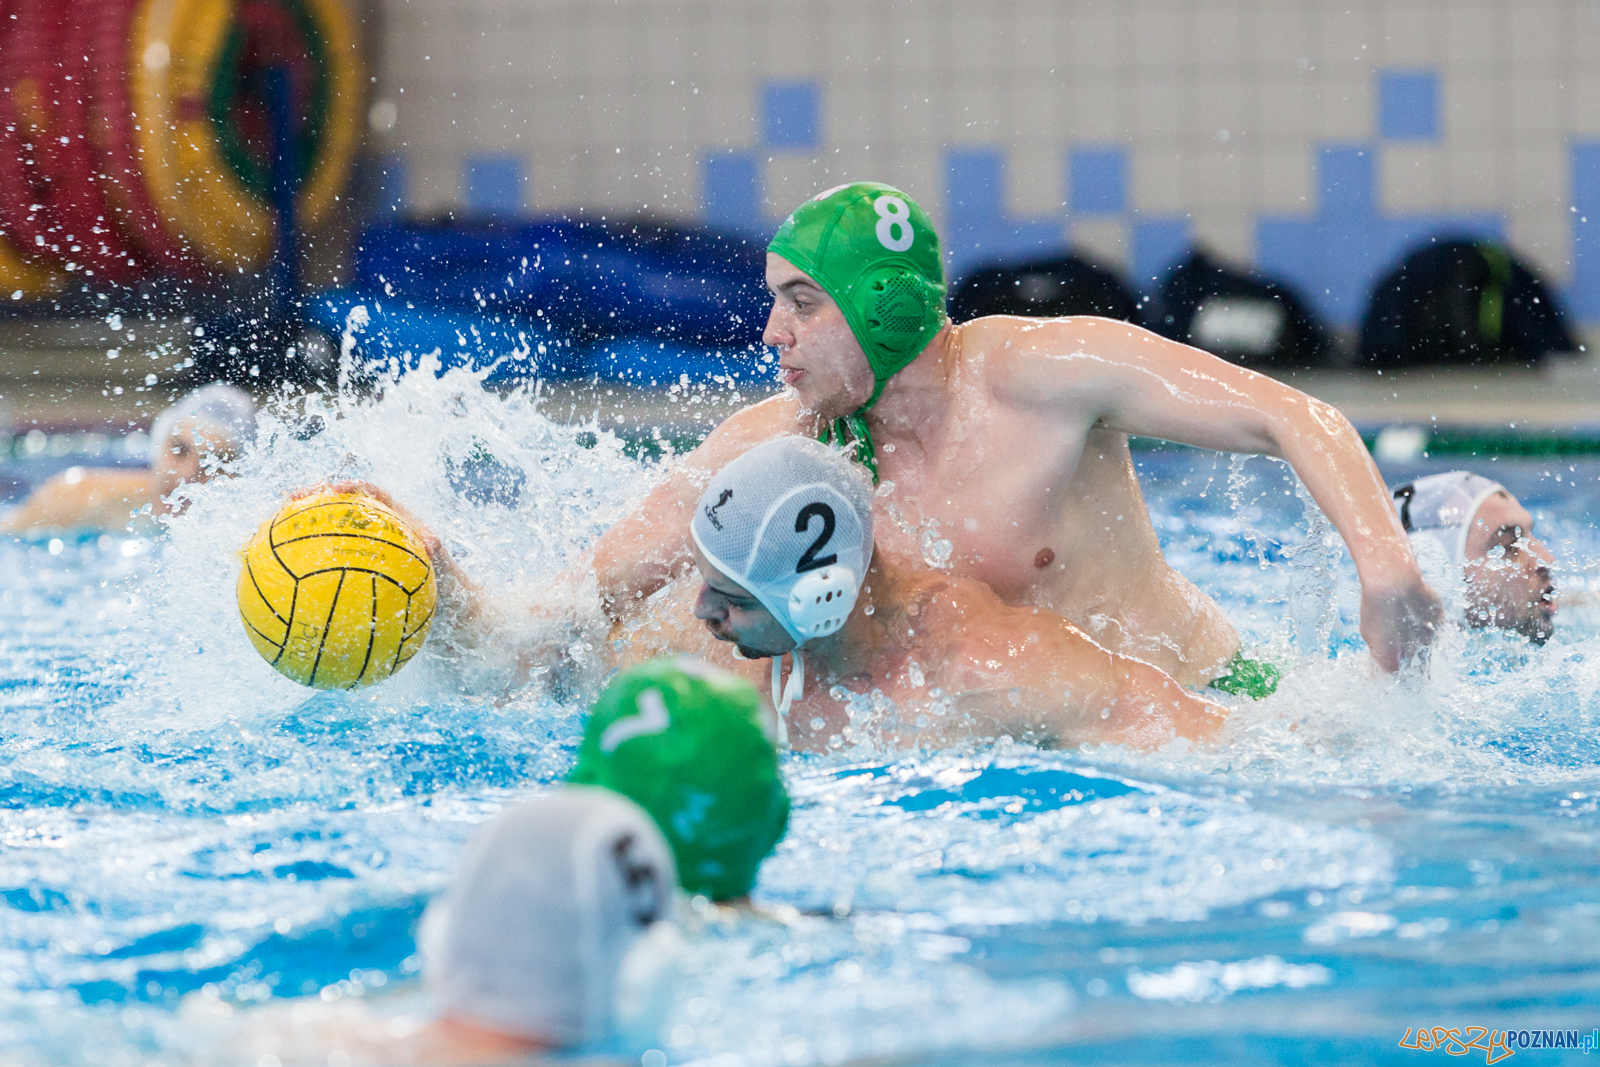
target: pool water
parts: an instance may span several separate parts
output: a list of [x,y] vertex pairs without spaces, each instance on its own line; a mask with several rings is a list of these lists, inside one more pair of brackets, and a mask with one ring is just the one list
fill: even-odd
[[[1600,1024],[1600,599],[1596,599],[1600,463],[1484,462],[1531,507],[1573,594],[1547,647],[1455,631],[1441,639],[1426,679],[1377,676],[1358,641],[1354,571],[1278,463],[1159,448],[1137,454],[1153,517],[1171,561],[1225,607],[1251,641],[1291,664],[1280,693],[1258,704],[1239,699],[1224,742],[1210,750],[1048,752],[1003,740],[952,752],[851,751],[786,760],[795,806],[789,836],[761,873],[758,915],[689,911],[677,976],[659,1015],[617,1050],[659,1049],[667,1061],[798,1065],[877,1057],[916,1063],[1388,1062],[1419,1056],[1399,1044],[1416,1027],[1589,1031]],[[468,569],[505,589],[536,591],[650,484],[655,468],[629,458],[605,427],[548,419],[533,394],[495,395],[459,372],[408,376],[379,399],[287,401],[235,478],[208,484],[166,529],[0,544],[0,1059],[69,1064],[236,1062],[239,1034],[298,996],[330,1012],[358,1001],[380,1012],[424,1012],[413,924],[476,825],[507,803],[559,780],[572,762],[584,705],[572,692],[531,686],[505,699],[474,694],[486,681],[443,655],[444,631],[392,682],[355,694],[313,694],[275,675],[248,646],[232,605],[237,551],[286,490],[326,477],[363,476],[388,486],[445,536]],[[1385,471],[1392,481],[1439,465]]]

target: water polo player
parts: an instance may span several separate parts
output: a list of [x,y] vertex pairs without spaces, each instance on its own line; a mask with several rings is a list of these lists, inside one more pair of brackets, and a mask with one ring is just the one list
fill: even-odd
[[[810,438],[784,437],[754,447],[713,476],[691,518],[693,551],[703,580],[692,613],[717,640],[738,648],[743,661],[722,650],[723,666],[760,679],[767,658],[774,703],[786,716],[790,741],[799,748],[825,749],[850,726],[847,696],[836,687],[892,704],[897,719],[872,724],[897,740],[931,744],[1004,735],[1060,746],[1105,740],[1152,748],[1177,737],[1212,738],[1227,714],[1147,663],[1108,652],[1052,611],[1006,605],[979,581],[900,566],[874,547],[873,492],[866,471],[837,451]],[[685,648],[694,639],[658,619],[627,634],[634,653],[643,656],[653,640]],[[782,684],[780,661],[787,654],[793,661],[789,680]]]
[[[956,326],[946,318],[944,269],[938,236],[924,211],[904,192],[871,182],[830,189],[800,207],[783,223],[769,246],[766,280],[774,299],[763,339],[777,350],[786,393],[733,414],[597,544],[591,561],[605,607],[614,619],[626,618],[685,567],[693,552],[687,524],[707,478],[759,442],[790,433],[849,442],[880,481],[876,502],[880,550],[894,564],[925,570],[931,565],[986,584],[1005,604],[1050,607],[1111,650],[1156,665],[1183,683],[1198,686],[1227,673],[1240,639],[1218,606],[1164,562],[1131,462],[1126,435],[1145,435],[1213,449],[1268,454],[1288,460],[1349,546],[1362,586],[1361,631],[1378,663],[1390,670],[1429,641],[1442,609],[1422,578],[1369,453],[1337,410],[1294,389],[1128,323],[1091,317],[1039,320],[997,315]],[[589,559],[572,576],[591,574]]]
[[642,987],[631,991],[634,1011],[648,1011],[650,958],[666,942],[656,924],[666,922],[676,879],[672,853],[650,817],[628,798],[606,789],[571,785],[504,810],[479,832],[464,853],[449,888],[425,913],[419,937],[424,979],[438,1012],[434,1018],[411,1020],[367,1013],[355,1004],[293,1013],[293,1024],[264,1012],[235,1050],[254,1062],[309,1063],[349,1062],[420,1065],[526,1063],[539,1052],[605,1041],[619,1028],[636,1029],[642,1020],[619,1019],[619,980],[627,958]]
[[1442,581],[1464,580],[1462,610],[1470,627],[1511,629],[1540,644],[1550,639],[1557,607],[1550,567],[1554,559],[1546,546],[1533,535],[1534,519],[1518,499],[1498,483],[1471,472],[1455,471],[1422,477],[1393,490],[1394,507],[1423,564],[1435,563]]
[[720,902],[745,898],[754,886],[760,865],[781,839],[787,827],[789,800],[778,763],[777,745],[782,726],[747,680],[688,658],[658,660],[623,672],[609,683],[592,709],[570,782],[607,787],[631,798],[653,817],[674,852],[680,883],[685,890]]
[[148,505],[157,516],[181,509],[185,501],[174,493],[182,484],[203,482],[215,474],[219,464],[227,461],[253,440],[256,426],[255,405],[244,391],[223,383],[212,383],[185,396],[154,419],[150,439],[150,468],[143,470],[73,467],[44,483],[0,523],[0,531],[14,533],[51,530],[92,529],[122,530],[132,515]]

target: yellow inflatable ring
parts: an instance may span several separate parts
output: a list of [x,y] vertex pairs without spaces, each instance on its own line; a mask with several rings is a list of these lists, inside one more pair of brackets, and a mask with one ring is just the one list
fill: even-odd
[[20,292],[23,300],[32,300],[59,292],[65,282],[65,276],[42,265],[24,258],[9,239],[0,235],[0,300],[9,301],[14,293]]
[[[138,132],[146,187],[175,230],[214,268],[229,271],[258,269],[272,256],[276,227],[270,204],[244,182],[229,160],[210,103],[238,11],[238,0],[143,0],[133,35],[135,108],[146,119]],[[361,71],[354,29],[341,0],[288,0],[301,6],[311,21],[324,63],[319,65],[324,110],[310,165],[297,195],[298,225],[309,232],[325,223],[347,181],[359,140]],[[150,64],[152,55],[166,64]]]
[[171,68],[173,61],[172,27],[179,0],[140,0],[134,15],[129,42],[129,92],[136,120],[133,133],[140,174],[151,202],[162,217],[163,226],[180,246],[186,246],[191,253],[197,252],[183,223],[182,192],[174,156],[174,132],[172,120]]

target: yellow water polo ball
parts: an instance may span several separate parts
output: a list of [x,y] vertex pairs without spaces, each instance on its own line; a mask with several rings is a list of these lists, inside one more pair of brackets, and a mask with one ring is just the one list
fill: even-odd
[[236,597],[245,629],[256,650],[281,673],[296,682],[319,689],[350,689],[381,682],[400,669],[424,644],[436,606],[436,579],[426,548],[414,530],[394,512],[369,496],[328,492],[293,500],[261,526],[244,550]]

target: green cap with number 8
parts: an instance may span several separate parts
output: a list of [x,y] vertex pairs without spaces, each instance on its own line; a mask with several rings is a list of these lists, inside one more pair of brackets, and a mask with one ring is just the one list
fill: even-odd
[[655,661],[622,673],[608,685],[592,709],[570,782],[609,788],[634,800],[652,816],[675,853],[680,882],[686,891],[719,900],[744,896],[755,883],[759,866],[785,833],[790,805],[778,763],[774,721],[752,685],[729,673],[686,658]]
[[916,358],[946,322],[945,305],[946,285],[939,239],[927,214],[909,195],[888,185],[858,181],[826,191],[796,209],[780,227],[767,248],[812,277],[837,302],[874,371],[877,387],[866,408],[876,401],[886,381]]

